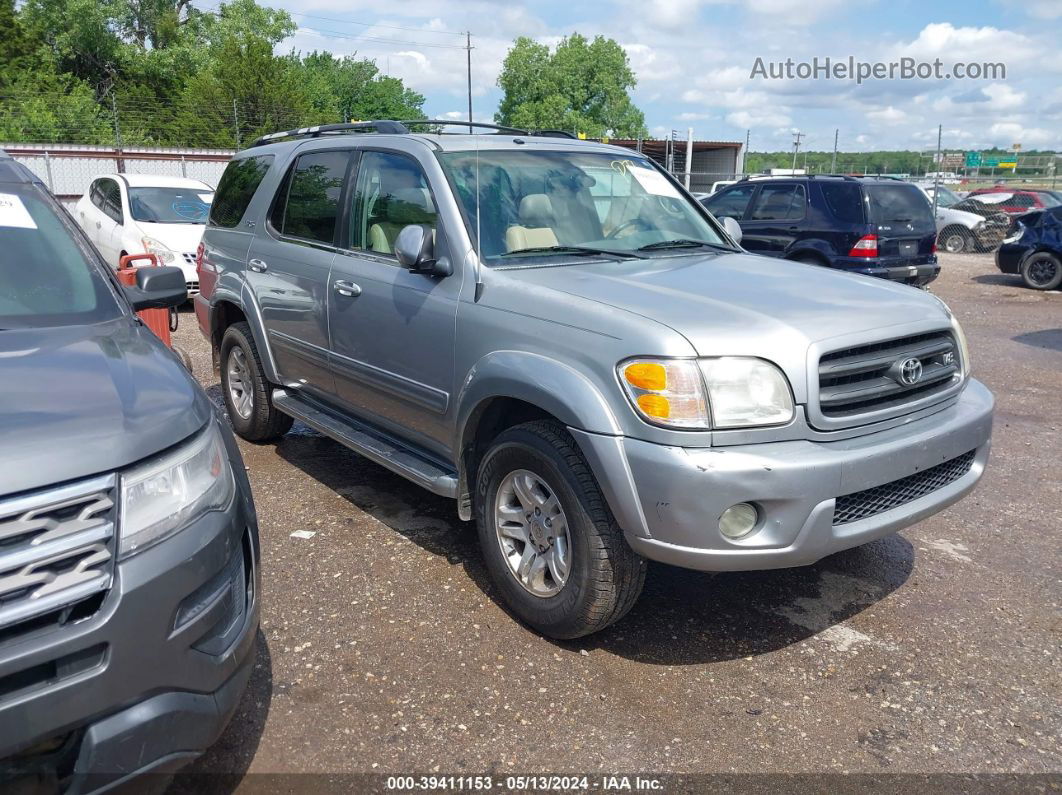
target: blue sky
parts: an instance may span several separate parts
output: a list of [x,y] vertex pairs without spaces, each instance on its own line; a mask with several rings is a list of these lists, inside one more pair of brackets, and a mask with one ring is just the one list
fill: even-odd
[[[633,96],[656,137],[692,126],[697,139],[742,140],[750,129],[752,150],[787,149],[797,128],[805,134],[805,148],[832,149],[834,129],[839,128],[842,151],[884,148],[925,149],[935,145],[938,123],[944,126],[944,147],[955,150],[1022,144],[1026,148],[1062,149],[1062,0],[597,0],[579,2],[498,0],[259,0],[289,10],[301,30],[279,49],[318,49],[373,58],[383,70],[400,77],[426,96],[429,116],[465,117],[465,53],[460,32],[473,32],[473,105],[477,120],[491,120],[501,94],[494,83],[512,39],[523,34],[549,44],[572,32],[613,37],[626,48],[639,81]],[[956,63],[1003,62],[1007,78],[850,81],[749,79],[755,59],[809,61],[814,57],[888,62],[907,57],[923,62],[940,58],[948,70]]]

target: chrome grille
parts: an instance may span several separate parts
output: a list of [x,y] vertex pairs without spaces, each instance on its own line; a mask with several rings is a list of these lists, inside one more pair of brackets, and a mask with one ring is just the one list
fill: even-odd
[[[829,352],[820,358],[818,369],[819,388],[818,405],[820,413],[827,419],[844,420],[872,412],[901,408],[914,401],[945,392],[960,379],[959,352],[950,331],[938,331]],[[912,360],[917,362],[918,378],[912,382],[905,382],[902,365]]]
[[0,500],[0,629],[4,629],[88,599],[110,587],[114,569],[115,505],[115,477],[108,475],[52,489]]
[[189,297],[199,294],[199,281],[186,281],[186,287]]
[[971,451],[928,469],[883,485],[839,497],[836,500],[833,522],[835,526],[855,522],[895,508],[927,495],[957,480],[970,471],[976,451]]

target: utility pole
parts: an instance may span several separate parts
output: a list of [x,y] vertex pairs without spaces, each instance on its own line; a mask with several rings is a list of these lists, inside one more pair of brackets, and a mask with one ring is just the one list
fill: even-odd
[[934,180],[933,207],[933,218],[936,220],[939,191],[939,186],[941,163],[942,125],[938,125],[938,136],[935,173]]
[[693,151],[693,128],[689,126],[687,133],[687,138],[684,187],[688,190],[690,190],[692,173]]
[[831,173],[836,173],[836,162],[838,145],[839,129],[838,127],[835,131],[835,137],[833,153],[831,164]]
[[741,178],[747,170],[746,166],[750,141],[750,136],[751,130],[747,127],[746,134],[745,148],[742,152],[741,163],[741,167],[739,170],[742,174],[735,174],[735,178]]
[[472,123],[473,119],[472,100],[471,55],[471,48],[470,31],[466,31],[467,81],[468,116],[469,128],[469,133],[473,133]]
[[233,99],[233,112],[236,146],[237,150],[241,150],[241,143],[239,123],[237,109],[237,101],[235,97]]
[[111,99],[116,147],[116,163],[118,173],[124,173],[124,159],[121,153],[123,149],[117,108],[115,95],[112,92]]
[[805,137],[803,133],[798,131],[794,133],[794,151],[792,163],[791,174],[795,174],[796,168],[797,157],[799,150],[801,138]]

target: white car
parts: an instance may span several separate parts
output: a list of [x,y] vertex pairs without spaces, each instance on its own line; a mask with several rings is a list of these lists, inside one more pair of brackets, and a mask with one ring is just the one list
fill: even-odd
[[134,174],[104,174],[93,179],[87,192],[76,204],[74,216],[111,267],[117,268],[121,257],[126,254],[155,253],[161,265],[175,265],[183,269],[190,296],[197,294],[199,286],[194,255],[202,235],[215,191],[205,183],[192,179]]
[[983,251],[999,242],[998,236],[989,235],[989,225],[985,218],[975,213],[953,209],[953,205],[961,199],[941,184],[938,188],[916,183],[917,187],[925,194],[928,202],[932,204],[934,191],[939,195],[936,210],[936,226],[938,233],[938,247],[950,253],[959,253],[965,251]]

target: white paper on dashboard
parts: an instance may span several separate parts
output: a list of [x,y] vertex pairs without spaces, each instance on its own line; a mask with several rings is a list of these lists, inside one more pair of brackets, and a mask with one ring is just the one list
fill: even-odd
[[680,198],[679,192],[661,173],[649,168],[631,165],[628,170],[647,193],[674,198]]
[[36,224],[21,200],[17,195],[12,194],[0,193],[0,226],[31,229],[37,229]]

